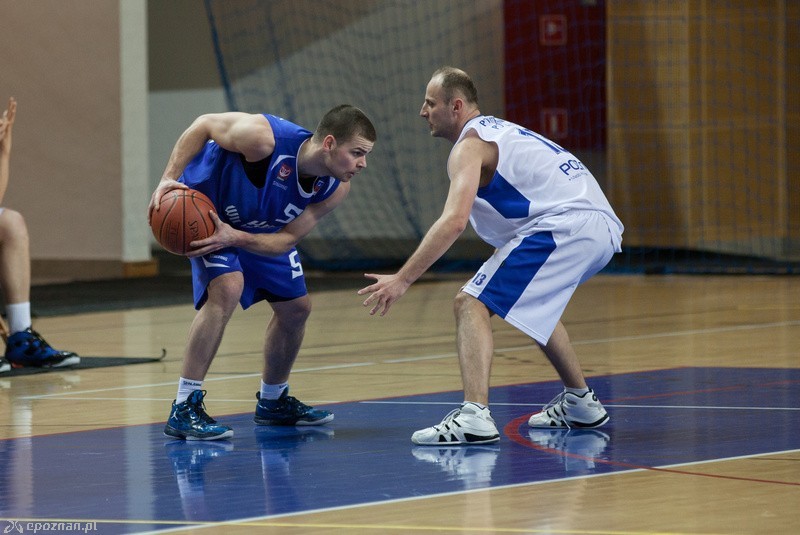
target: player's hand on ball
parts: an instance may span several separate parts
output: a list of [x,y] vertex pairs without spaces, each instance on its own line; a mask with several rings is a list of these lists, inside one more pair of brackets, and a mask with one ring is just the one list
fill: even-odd
[[163,196],[168,192],[175,189],[189,189],[187,185],[172,179],[165,179],[160,182],[151,196],[151,199],[148,206],[148,225],[152,220],[152,215],[154,210],[158,210],[160,207],[160,203]]
[[236,246],[236,235],[240,232],[221,220],[215,212],[211,210],[210,216],[215,225],[215,232],[208,237],[204,239],[194,241],[190,243],[191,249],[187,251],[186,256],[191,257],[196,257],[205,255],[227,247]]

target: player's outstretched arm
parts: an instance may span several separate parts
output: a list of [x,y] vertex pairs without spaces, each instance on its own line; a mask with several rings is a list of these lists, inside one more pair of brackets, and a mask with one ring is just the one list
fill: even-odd
[[10,174],[10,159],[12,140],[12,133],[16,112],[17,104],[15,98],[10,96],[7,108],[0,118],[0,202],[1,204],[8,185]]
[[378,313],[383,317],[395,301],[402,297],[409,287],[439,259],[443,256],[465,229],[468,223],[471,210],[480,182],[481,168],[484,157],[484,143],[466,138],[456,146],[451,154],[448,166],[448,172],[451,178],[448,196],[441,215],[428,231],[418,247],[397,273],[390,275],[364,274],[369,278],[376,279],[374,283],[358,291],[359,295],[369,294],[362,306],[369,307],[371,316]]

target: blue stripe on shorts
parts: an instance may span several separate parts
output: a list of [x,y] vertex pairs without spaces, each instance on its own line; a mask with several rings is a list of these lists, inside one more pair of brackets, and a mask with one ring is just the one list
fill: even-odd
[[524,238],[520,244],[509,254],[481,292],[479,299],[486,298],[489,302],[485,303],[500,317],[504,318],[519,299],[536,274],[556,248],[556,244],[550,231],[543,231]]

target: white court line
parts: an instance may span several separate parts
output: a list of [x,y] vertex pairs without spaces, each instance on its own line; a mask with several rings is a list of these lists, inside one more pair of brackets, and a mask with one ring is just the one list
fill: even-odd
[[[791,321],[776,322],[698,329],[647,334],[592,339],[572,342],[573,345],[583,345],[671,337],[677,337],[722,332],[741,331],[790,326],[800,326],[800,319]],[[372,366],[378,364],[392,364],[454,357],[458,354],[454,352],[441,354],[395,359],[389,359],[377,362],[353,363],[307,368],[293,369],[291,373],[297,373],[351,368],[355,367]],[[42,399],[93,393],[156,387],[176,385],[175,381],[161,383],[154,383],[139,385],[131,385],[101,389],[83,390],[60,393],[20,397],[19,399],[27,400]],[[234,380],[245,378],[260,377],[261,372],[250,374],[230,375],[222,377],[205,378],[205,382]],[[495,353],[529,350],[537,346],[533,344],[521,346],[514,346],[506,348],[496,348]]]
[[[730,326],[702,329],[697,329],[659,333],[590,339],[586,340],[572,341],[572,345],[586,345],[651,339],[667,337],[676,337],[723,332],[742,331],[777,327],[800,326],[800,320],[777,322],[758,324],[752,324],[736,326]],[[401,363],[457,357],[457,352],[434,355],[402,358],[381,361],[385,363]],[[530,350],[539,346],[534,344],[494,349],[496,353],[501,353]]]
[[[754,411],[800,411],[800,407],[753,407],[731,406],[705,406],[683,405],[646,405],[612,404],[604,403],[603,406],[607,408],[629,408],[634,409],[709,410]],[[306,400],[313,405],[325,405],[349,403],[372,404],[401,405],[452,406],[453,402],[400,401],[382,400],[359,400],[353,401],[331,400]],[[170,402],[172,398],[127,398],[111,397],[71,397],[75,401],[101,401],[150,402],[154,401],[163,402]],[[526,408],[540,408],[547,403],[498,403],[491,403],[491,406],[500,406]],[[253,399],[229,399],[215,399],[214,404],[235,403],[250,403]]]
[[[643,405],[615,404],[603,403],[603,407],[610,408],[658,409],[678,409],[701,410],[765,410],[788,411],[800,411],[800,407],[762,407],[720,406],[667,405]],[[453,405],[453,402],[396,401],[384,400],[363,400],[357,402],[364,404],[387,404],[410,405]],[[490,403],[491,406],[532,407],[539,408],[547,403]]]
[[[100,389],[82,390],[77,391],[31,396],[23,396],[17,399],[28,400],[42,399],[83,394],[105,392],[123,390],[131,390],[145,388],[177,385],[176,381],[171,381],[162,383],[153,383],[138,385],[128,385],[120,387],[112,387]],[[341,369],[374,365],[374,362],[366,362],[364,363],[351,363],[338,365],[324,366],[292,370],[292,373],[307,372],[336,369]],[[248,378],[261,377],[262,373],[258,373],[231,375],[220,377],[205,378],[204,382],[222,381]],[[92,399],[102,399],[100,398],[89,398]]]

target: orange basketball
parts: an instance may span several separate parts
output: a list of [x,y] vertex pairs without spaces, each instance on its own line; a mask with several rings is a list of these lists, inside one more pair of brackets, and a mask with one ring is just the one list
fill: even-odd
[[215,227],[208,211],[216,210],[208,197],[196,190],[175,189],[168,192],[162,196],[159,209],[153,211],[151,219],[151,229],[156,239],[162,247],[173,254],[184,255],[191,249],[190,245],[192,241],[203,239],[213,234]]

